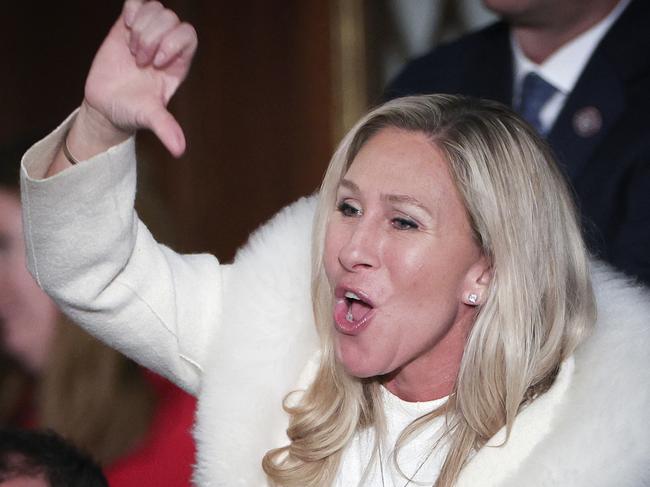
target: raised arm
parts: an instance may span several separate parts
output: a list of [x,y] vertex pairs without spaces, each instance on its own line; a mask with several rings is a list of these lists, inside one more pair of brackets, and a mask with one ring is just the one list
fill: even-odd
[[[67,148],[75,160],[86,160],[125,140],[139,129],[151,129],[174,156],[179,156],[185,151],[185,139],[182,129],[166,108],[169,101],[187,74],[197,45],[196,33],[192,26],[179,20],[175,13],[156,1],[126,0],[120,16],[97,52],[86,81],[84,99],[66,138]],[[71,166],[71,162],[61,147],[46,174],[51,176]]]
[[[173,153],[181,154],[185,142],[180,128],[165,106],[185,74],[196,45],[195,32],[158,4],[128,0],[122,14],[98,52],[87,81],[85,99],[80,111],[25,154],[21,179],[28,266],[40,285],[76,323],[112,346],[195,394],[202,389],[205,369],[219,376],[219,382],[285,384],[273,389],[277,403],[296,383],[300,370],[317,345],[310,298],[310,238],[315,199],[301,201],[279,214],[240,252],[232,265],[223,266],[211,255],[181,255],[157,243],[134,211],[136,168],[133,132],[140,128],[151,128]],[[275,370],[282,368],[281,378],[256,380],[259,370]],[[67,133],[68,150],[82,162],[71,166],[61,148]]]
[[[98,51],[87,78],[84,100],[77,114],[30,150],[23,159],[22,194],[28,262],[30,270],[41,286],[72,319],[107,343],[193,392],[199,389],[208,342],[219,326],[222,298],[222,268],[214,257],[209,255],[179,255],[156,242],[134,211],[136,170],[133,134],[142,127],[153,130],[174,155],[182,154],[185,144],[182,130],[165,106],[186,75],[196,46],[195,30],[157,2],[127,0],[122,13]],[[62,149],[65,143],[78,164],[72,165]]]

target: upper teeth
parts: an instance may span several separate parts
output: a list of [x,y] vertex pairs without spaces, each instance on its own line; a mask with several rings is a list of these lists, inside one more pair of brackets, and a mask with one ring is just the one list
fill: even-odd
[[345,297],[347,298],[356,300],[361,301],[361,298],[359,297],[354,293],[350,291],[348,291],[345,293]]

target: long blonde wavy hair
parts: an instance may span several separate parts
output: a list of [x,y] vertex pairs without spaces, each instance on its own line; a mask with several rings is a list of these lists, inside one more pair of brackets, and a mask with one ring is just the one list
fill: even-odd
[[[329,217],[335,208],[337,186],[363,145],[378,132],[387,127],[423,133],[442,151],[464,204],[475,238],[490,261],[493,273],[491,283],[467,341],[455,386],[446,404],[413,422],[399,437],[397,448],[434,419],[445,414],[447,427],[444,440],[450,446],[435,487],[452,487],[473,452],[477,451],[504,425],[508,434],[519,411],[551,386],[564,359],[571,355],[595,323],[595,307],[587,257],[570,192],[547,146],[525,122],[499,103],[447,95],[431,95],[397,99],[376,108],[359,121],[341,142],[330,163],[322,185],[313,238],[313,306],[322,348],[322,358],[317,377],[296,406],[284,405],[290,416],[289,445],[267,452],[262,464],[272,484],[284,486],[327,486],[336,478],[343,449],[357,432],[374,427],[380,437],[384,423],[379,378],[361,380],[346,374],[335,358],[332,339],[332,297],[323,266],[323,244]],[[378,456],[378,439],[372,460]]]

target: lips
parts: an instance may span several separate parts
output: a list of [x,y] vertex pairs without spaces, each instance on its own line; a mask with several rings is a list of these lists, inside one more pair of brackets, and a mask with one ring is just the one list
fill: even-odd
[[370,299],[363,291],[339,286],[335,291],[334,318],[337,329],[342,333],[349,335],[355,335],[359,333],[367,327],[375,313],[374,312],[375,307]]

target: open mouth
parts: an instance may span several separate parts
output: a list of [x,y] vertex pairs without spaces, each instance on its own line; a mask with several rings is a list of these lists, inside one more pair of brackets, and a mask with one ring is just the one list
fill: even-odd
[[354,291],[341,289],[336,293],[337,297],[334,309],[334,316],[337,327],[341,332],[348,334],[354,334],[361,331],[369,321],[373,314],[374,306],[367,298],[360,293]]
[[373,307],[358,296],[358,295],[351,291],[346,291],[344,297],[348,308],[345,317],[346,321],[350,323],[358,323],[365,317],[372,308]]

